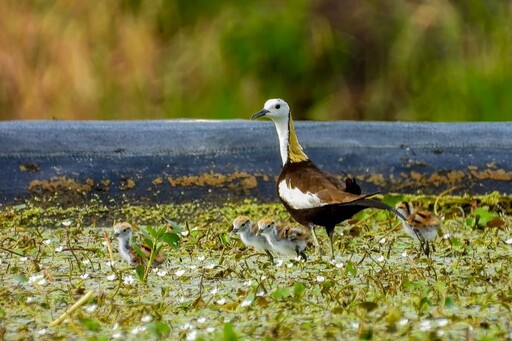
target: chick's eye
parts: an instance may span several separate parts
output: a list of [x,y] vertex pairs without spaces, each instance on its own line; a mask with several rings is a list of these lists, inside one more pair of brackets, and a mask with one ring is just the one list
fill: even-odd
[[277,104],[275,107],[276,109],[280,109],[281,105],[280,107],[280,104]]

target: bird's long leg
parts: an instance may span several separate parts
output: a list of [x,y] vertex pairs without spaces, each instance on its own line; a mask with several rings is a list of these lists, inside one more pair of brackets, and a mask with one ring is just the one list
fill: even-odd
[[417,237],[419,242],[420,242],[420,247],[421,249],[428,258],[429,254],[428,242],[425,241],[417,229],[413,229],[413,230]]
[[272,264],[273,263],[274,263],[273,255],[269,252],[271,251],[266,250],[265,251],[269,258]]
[[313,224],[309,224],[308,227],[309,228],[311,232],[313,237],[313,241],[315,246],[316,251],[320,256],[322,253],[322,251],[319,244],[318,239],[316,235],[315,229],[315,225]]
[[329,238],[330,243],[331,259],[334,259],[334,245],[333,241],[334,227],[326,227],[326,231]]

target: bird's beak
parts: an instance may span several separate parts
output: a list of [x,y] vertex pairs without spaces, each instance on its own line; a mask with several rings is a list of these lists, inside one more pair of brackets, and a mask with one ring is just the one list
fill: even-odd
[[253,115],[251,118],[251,120],[254,120],[261,117],[265,116],[271,111],[264,109],[261,110]]
[[115,231],[114,236],[116,238],[120,236],[120,233],[116,232]]

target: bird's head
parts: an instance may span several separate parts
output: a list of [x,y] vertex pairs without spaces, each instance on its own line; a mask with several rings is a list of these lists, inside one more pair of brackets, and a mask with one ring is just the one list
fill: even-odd
[[232,234],[237,234],[242,233],[246,231],[252,227],[252,223],[248,217],[242,215],[234,219],[233,224]]
[[397,204],[396,203],[395,209],[402,215],[406,218],[410,216],[413,212],[414,214],[414,210],[412,206],[409,202],[404,201]]
[[267,117],[275,121],[279,121],[285,119],[287,120],[290,112],[290,108],[288,104],[284,100],[280,99],[269,99],[264,103],[264,108],[252,116],[251,119],[252,120],[262,117]]
[[129,223],[125,222],[123,222],[114,225],[114,237],[118,238],[119,239],[123,239],[130,238],[132,231],[132,227]]
[[267,217],[260,219],[258,222],[258,235],[266,235],[270,233],[275,226],[275,222],[273,219]]

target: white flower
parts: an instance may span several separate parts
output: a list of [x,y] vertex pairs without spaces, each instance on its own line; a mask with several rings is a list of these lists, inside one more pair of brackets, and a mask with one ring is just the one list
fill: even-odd
[[204,261],[205,260],[205,256],[199,256],[198,259],[200,261]]
[[385,260],[385,257],[382,255],[376,259],[378,260],[376,261],[381,262]]
[[140,327],[136,327],[133,329],[131,331],[132,334],[137,334],[146,330],[146,327],[144,326],[138,326]]
[[21,257],[19,260],[22,262],[26,262],[28,259],[28,257]]
[[248,287],[252,285],[252,280],[249,280],[245,282],[244,281],[243,285]]
[[167,271],[165,270],[159,270],[157,273],[157,274],[159,277],[163,277],[167,275]]
[[178,299],[179,303],[183,303],[186,302],[186,297],[183,296]]
[[267,279],[267,276],[263,275],[261,276],[261,280],[263,280]]
[[213,295],[215,295],[219,292],[218,291],[217,287],[216,287],[212,289],[210,293]]
[[85,279],[89,278],[89,274],[87,273],[85,273],[81,275],[80,276],[81,279]]
[[50,239],[46,239],[48,240],[44,240],[43,243],[43,244],[48,245],[52,243],[52,240]]
[[408,325],[406,324],[410,321],[406,318],[403,318],[397,322],[398,326],[403,327],[403,326]]
[[211,333],[215,331],[215,328],[213,327],[209,327],[205,330],[209,333]]
[[42,274],[37,274],[39,275],[34,275],[29,278],[28,281],[29,284],[33,284],[42,285],[46,284],[46,280]]
[[282,266],[283,262],[283,260],[281,259],[277,259],[275,263],[276,266],[278,267]]
[[336,263],[335,266],[337,268],[343,268],[344,264],[343,262],[338,262],[340,263]]
[[245,307],[251,305],[251,304],[253,301],[254,300],[248,298],[244,300],[241,304],[242,307]]
[[122,333],[116,333],[112,335],[112,338],[117,339],[121,338],[123,336]]
[[189,266],[189,269],[193,270],[197,268],[198,267],[194,265],[190,265],[192,266]]
[[185,272],[185,270],[179,270],[175,272],[175,274],[177,277],[181,277]]
[[189,231],[182,231],[181,234],[183,236],[187,236],[189,233]]
[[197,337],[197,330],[192,330],[187,334],[186,339],[186,340],[191,341],[195,340]]
[[227,301],[223,298],[216,301],[218,302],[215,302],[219,305],[224,305],[226,302]]
[[113,325],[112,330],[115,330],[119,328],[119,324],[117,322]]
[[408,257],[407,256],[407,252],[405,251],[401,253],[401,256],[404,258]]
[[423,322],[422,320],[419,326],[419,329],[423,331],[427,331],[431,329],[431,321],[429,320],[424,320]]
[[291,263],[287,263],[286,266],[289,268],[293,267],[293,263],[289,262]]
[[511,245],[512,243],[512,238],[508,239],[504,242],[508,245]]
[[324,282],[325,281],[325,277],[323,276],[317,276],[316,280],[318,281],[316,282]]
[[132,285],[135,281],[134,277],[130,275],[125,275],[127,276],[123,276],[123,283],[126,285]]
[[152,319],[152,317],[150,315],[146,315],[141,318],[141,322],[142,322],[146,323],[151,321]]
[[187,323],[180,327],[181,330],[188,330],[192,329],[193,326],[189,323]]
[[379,240],[380,245],[381,244],[384,244],[386,242],[386,238],[383,238]]
[[92,262],[88,259],[86,259],[82,261],[82,264],[86,265],[91,263]]
[[203,323],[207,322],[206,321],[206,318],[205,317],[201,317],[197,319],[197,322],[202,324]]
[[57,252],[58,253],[63,251],[63,246],[57,246],[59,247],[55,248],[55,252]]
[[215,266],[215,264],[211,263],[213,264],[209,264],[205,266],[205,268],[210,270],[214,268]]
[[49,329],[44,328],[42,329],[37,331],[37,332],[39,335],[43,335],[47,334],[48,330]]
[[449,233],[445,233],[447,234],[444,234],[442,238],[445,239],[449,239],[451,235]]
[[351,327],[354,329],[358,329],[359,327],[359,322],[355,321],[351,323]]
[[67,227],[71,225],[73,223],[69,220],[65,220],[67,221],[62,221],[62,225]]
[[112,275],[108,275],[106,278],[107,280],[112,281],[116,279],[116,275],[114,274],[110,274]]
[[111,267],[114,265],[114,262],[110,261],[108,261],[104,264],[106,264],[106,266]]
[[447,325],[448,325],[449,320],[445,318],[441,318],[437,320],[437,324],[439,327],[443,327]]
[[96,304],[92,304],[87,306],[86,306],[85,310],[89,313],[95,312],[94,311],[97,309],[97,305]]
[[103,241],[102,244],[103,246],[107,246],[107,242],[105,241]]
[[35,301],[36,301],[36,297],[27,297],[26,302],[26,303],[30,303],[29,304]]

